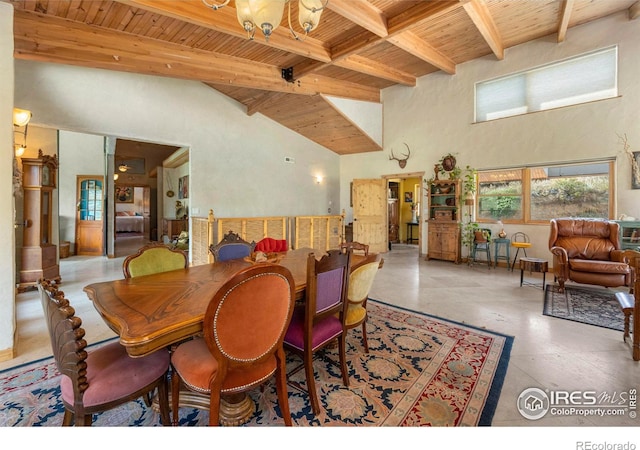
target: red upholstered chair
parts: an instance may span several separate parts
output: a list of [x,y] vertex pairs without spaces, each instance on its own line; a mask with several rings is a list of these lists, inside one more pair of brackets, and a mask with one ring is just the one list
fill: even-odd
[[209,425],[219,425],[221,396],[242,393],[262,384],[275,374],[279,406],[286,426],[292,425],[287,393],[285,359],[283,347],[283,337],[291,319],[295,300],[295,283],[290,271],[282,266],[264,263],[252,266],[238,272],[215,293],[206,310],[204,325],[204,336],[179,345],[172,354],[172,405],[174,426],[178,423],[178,412],[181,383],[189,390],[210,394],[209,415]]
[[284,252],[288,250],[288,245],[287,240],[279,240],[268,237],[256,242],[255,251],[266,252],[264,253],[273,252]]
[[346,362],[345,321],[348,304],[347,299],[348,280],[352,253],[339,250],[331,250],[318,261],[313,253],[309,254],[307,261],[307,282],[305,292],[306,297],[304,305],[297,306],[284,339],[285,348],[301,355],[304,362],[307,386],[313,412],[319,415],[320,409],[314,379],[313,356],[317,351],[327,346],[337,338],[338,342],[339,356],[344,386],[349,386],[349,380]]
[[65,412],[62,425],[92,425],[92,414],[108,410],[138,398],[147,396],[157,389],[158,394],[162,425],[170,425],[169,413],[167,377],[170,361],[169,352],[165,349],[140,358],[133,358],[128,355],[125,348],[118,342],[109,343],[89,352],[86,351],[85,330],[81,328],[82,322],[77,316],[63,293],[47,280],[39,280],[38,285],[43,309],[50,336],[54,357],[58,371],[62,374],[60,385]]

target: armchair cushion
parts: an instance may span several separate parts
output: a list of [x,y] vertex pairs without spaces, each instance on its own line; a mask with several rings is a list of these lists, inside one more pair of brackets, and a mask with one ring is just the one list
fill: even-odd
[[595,219],[568,218],[564,219],[552,219],[550,223],[549,249],[554,256],[553,271],[562,291],[566,280],[570,280],[578,283],[599,285],[607,287],[629,286],[631,272],[629,266],[623,258],[623,252],[620,248],[619,233],[619,226],[616,222],[603,219]]

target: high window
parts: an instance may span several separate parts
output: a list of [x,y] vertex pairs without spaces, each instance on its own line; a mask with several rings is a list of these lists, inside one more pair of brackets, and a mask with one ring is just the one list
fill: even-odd
[[476,97],[475,121],[480,122],[583,103],[618,96],[617,81],[617,47],[611,47],[533,69],[486,81],[476,83],[475,91]]

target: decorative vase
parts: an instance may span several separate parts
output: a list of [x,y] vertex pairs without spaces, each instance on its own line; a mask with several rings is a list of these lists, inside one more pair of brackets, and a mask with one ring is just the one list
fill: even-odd
[[506,233],[504,230],[505,229],[501,229],[499,233],[498,234],[499,238],[505,238],[507,234]]
[[417,215],[417,210],[413,209],[415,210],[412,210],[412,217],[411,221],[412,223],[416,223],[418,222]]
[[437,163],[434,167],[434,171],[435,175],[434,180],[439,180],[439,175],[440,165],[438,164]]

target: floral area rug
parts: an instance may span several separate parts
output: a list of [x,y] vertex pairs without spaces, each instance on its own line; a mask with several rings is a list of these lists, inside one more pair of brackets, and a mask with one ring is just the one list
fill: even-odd
[[[289,404],[295,426],[486,426],[491,424],[507,369],[513,337],[407,310],[369,300],[367,330],[370,353],[364,353],[361,340],[360,328],[348,331],[347,350],[350,384],[348,388],[343,386],[336,348],[317,355],[314,361],[317,388],[322,411],[317,417],[312,413],[306,390],[304,371],[301,359],[294,355],[290,355],[287,363]],[[57,426],[61,424],[63,415],[59,386],[60,377],[51,358],[0,372],[0,426]],[[139,400],[94,416],[94,426],[160,426],[159,414]],[[244,426],[279,426],[284,424],[278,408],[275,387],[272,383],[248,393],[256,404],[256,412]],[[180,425],[208,425],[208,411],[182,407],[179,412]]]
[[559,286],[550,284],[546,286],[544,302],[543,315],[559,318],[620,331],[624,331],[624,316],[615,297],[615,291],[604,288],[590,288],[565,286],[566,295],[559,292]]

